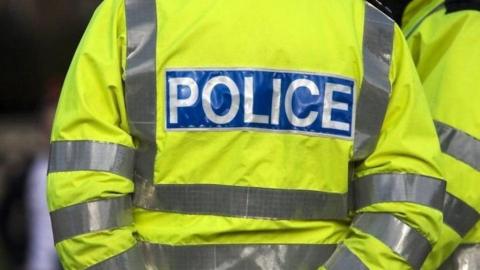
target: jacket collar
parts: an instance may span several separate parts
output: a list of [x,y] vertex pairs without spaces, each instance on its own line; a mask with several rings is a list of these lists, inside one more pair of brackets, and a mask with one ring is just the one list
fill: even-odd
[[404,33],[408,34],[410,32],[426,17],[433,11],[437,9],[440,6],[444,5],[445,0],[412,0],[407,6],[403,14],[402,21],[402,26]]

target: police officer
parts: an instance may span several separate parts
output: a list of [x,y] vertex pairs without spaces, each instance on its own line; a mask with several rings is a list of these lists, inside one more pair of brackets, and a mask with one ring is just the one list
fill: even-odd
[[[232,0],[228,1],[208,0],[201,1],[105,0],[97,10],[79,46],[66,79],[53,128],[48,181],[49,202],[57,250],[66,269],[318,269],[418,269],[438,238],[442,217],[441,211],[445,184],[435,162],[440,150],[418,76],[399,28],[377,8],[361,0],[329,1]],[[348,196],[348,189],[355,190],[354,199]]]
[[454,269],[471,270],[480,268],[480,197],[477,189],[480,178],[480,111],[477,104],[480,100],[479,74],[480,70],[480,0],[438,0],[432,1],[416,0],[414,1],[389,1],[395,14],[403,14],[403,27],[430,104],[442,150],[442,168],[448,181],[442,230],[442,237],[425,263],[423,269],[437,269],[450,256],[440,269]]

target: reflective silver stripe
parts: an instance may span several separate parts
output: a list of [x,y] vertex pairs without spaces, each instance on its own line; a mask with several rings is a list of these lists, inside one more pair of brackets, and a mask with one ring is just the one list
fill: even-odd
[[156,151],[156,49],[157,30],[156,5],[156,0],[126,0],[127,49],[125,84],[125,91],[126,107],[130,130],[133,137],[138,140],[139,146],[136,153],[135,162],[135,173],[153,182],[153,174]]
[[339,194],[314,191],[274,189],[246,187],[219,185],[203,185],[199,184],[187,185],[166,185],[136,184],[139,196],[135,198],[135,206],[147,209],[170,212],[193,214],[210,214],[224,216],[230,216],[250,218],[282,219],[293,220],[345,219],[347,218],[348,206],[348,199],[347,194]]
[[480,244],[461,244],[456,250],[445,262],[439,269],[442,270],[476,270],[480,269]]
[[119,227],[129,225],[132,223],[132,201],[130,196],[124,196],[118,198],[88,202],[59,209],[50,213],[54,235],[54,241],[57,243],[63,240],[79,235],[96,231],[105,230]]
[[372,152],[375,147],[386,112],[391,91],[391,87],[389,79],[389,74],[393,43],[394,29],[394,22],[387,16],[366,1],[365,12],[365,17],[363,49],[363,58],[364,76],[362,84],[362,89],[357,103],[354,144],[354,160],[363,160]]
[[386,202],[409,202],[421,204],[443,211],[443,202],[446,184],[444,181],[420,175],[395,173],[397,174],[379,174],[369,175],[354,181],[355,197],[355,208],[359,209],[375,203]]
[[[108,259],[92,266],[88,268],[88,270],[140,270],[147,269],[140,249],[136,244],[135,246],[126,251]],[[156,267],[152,269],[157,269]]]
[[390,214],[376,213],[363,213],[356,217],[351,225],[377,238],[396,253],[402,257],[415,269],[419,269],[427,256],[431,250],[431,246],[428,240],[421,234],[397,218]]
[[463,201],[453,195],[447,192],[445,196],[444,211],[444,222],[457,232],[460,236],[464,237],[471,228],[478,222],[480,218],[480,214],[473,208]]
[[335,251],[325,264],[325,268],[328,270],[369,270],[358,257],[354,254],[344,245],[340,245]]
[[227,245],[214,245],[172,246],[145,243],[141,246],[145,257],[147,269],[170,269],[193,270],[250,270],[261,269],[290,270],[294,269],[315,270],[323,264],[335,250],[336,245],[300,245],[294,244],[290,245],[260,244],[256,245],[252,244],[248,245],[239,244]]
[[463,162],[469,165],[478,171],[480,171],[480,140],[475,138],[468,134],[460,130],[454,128],[438,121],[435,121],[436,130],[439,137],[440,142],[442,151]]
[[133,164],[135,152],[134,149],[117,144],[91,141],[58,141],[51,144],[49,167],[49,173],[57,172],[78,171],[88,170],[97,171],[103,171],[113,173],[125,177],[129,179],[133,179]]

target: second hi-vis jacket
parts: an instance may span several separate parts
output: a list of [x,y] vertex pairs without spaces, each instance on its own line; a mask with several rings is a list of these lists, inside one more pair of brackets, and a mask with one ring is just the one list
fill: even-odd
[[[54,123],[48,179],[48,195],[57,250],[65,269],[173,269],[177,270],[248,269],[418,269],[436,241],[442,220],[441,210],[445,185],[436,162],[440,150],[422,88],[400,29],[383,13],[361,0],[328,1],[230,0],[185,0],[165,1],[143,0],[105,0],[97,10],[79,46],[66,79]],[[348,190],[355,190],[354,196],[348,196]]]
[[478,106],[480,99],[480,1],[436,0],[415,0],[410,3],[404,13],[403,24],[409,45],[429,102],[443,153],[441,162],[445,177],[448,182],[446,190],[442,236],[425,263],[423,269],[437,269],[452,253],[458,245],[462,243],[450,260],[443,265],[441,269],[458,269],[467,270],[480,269],[480,196],[478,187],[480,179],[480,110]]

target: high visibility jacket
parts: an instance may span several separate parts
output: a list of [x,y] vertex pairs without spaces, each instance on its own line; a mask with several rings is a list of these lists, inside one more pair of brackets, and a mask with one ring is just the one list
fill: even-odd
[[[65,269],[318,269],[418,269],[438,237],[442,216],[441,210],[445,185],[436,160],[441,151],[420,82],[400,29],[383,13],[363,1],[205,0],[201,1],[105,0],[95,13],[77,50],[64,85],[54,123],[48,179],[49,202],[57,250]],[[355,190],[355,196],[348,197],[348,190]]]
[[442,228],[442,237],[425,263],[423,269],[437,269],[452,253],[462,240],[462,243],[455,254],[441,269],[480,269],[480,197],[478,191],[478,184],[480,180],[480,110],[478,106],[480,99],[480,1],[467,1],[417,0],[411,2],[405,11],[403,19],[404,28],[413,57],[426,92],[443,152],[441,160],[447,183],[444,211],[444,224]]

